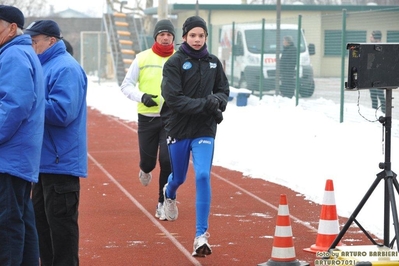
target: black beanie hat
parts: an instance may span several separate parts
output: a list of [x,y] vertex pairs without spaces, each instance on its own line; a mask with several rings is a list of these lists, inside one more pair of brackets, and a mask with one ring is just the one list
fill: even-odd
[[175,32],[174,27],[171,21],[167,19],[162,19],[164,20],[159,20],[156,24],[154,28],[154,31],[153,36],[155,41],[157,36],[157,35],[162,32],[168,32],[172,34],[173,36],[173,40],[175,37]]
[[208,31],[207,28],[206,23],[201,17],[197,16],[193,16],[188,18],[187,18],[183,25],[182,32],[183,32],[182,37],[186,35],[190,30],[196,27],[200,27],[204,29],[206,33],[206,35],[208,35]]
[[23,29],[24,21],[24,16],[22,12],[17,8],[12,6],[2,5],[0,5],[0,19],[6,21],[10,23],[16,23],[19,28],[22,29]]
[[372,33],[373,38],[377,40],[381,40],[382,35],[381,31],[377,30],[374,30]]

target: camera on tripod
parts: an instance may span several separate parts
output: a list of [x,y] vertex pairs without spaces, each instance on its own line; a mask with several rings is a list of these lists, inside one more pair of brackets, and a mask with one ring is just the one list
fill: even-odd
[[348,90],[373,89],[394,89],[399,87],[399,43],[347,43],[347,49],[349,53],[348,64],[348,79],[345,83],[345,88]]

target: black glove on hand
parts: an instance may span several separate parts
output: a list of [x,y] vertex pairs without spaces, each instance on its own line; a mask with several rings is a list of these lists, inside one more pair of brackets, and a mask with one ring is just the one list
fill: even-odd
[[219,103],[219,108],[222,112],[226,110],[227,104],[228,103],[219,96],[215,95],[213,95],[214,97],[218,99]]
[[141,101],[146,107],[150,107],[157,106],[159,105],[153,100],[153,98],[157,98],[158,97],[157,95],[153,95],[145,93],[144,93],[142,97]]
[[219,107],[219,100],[215,97],[212,95],[208,95],[206,98],[206,102],[204,107],[206,112],[207,110],[210,113],[212,113],[216,111]]
[[213,116],[217,124],[220,124],[223,120],[223,114],[221,110],[219,109],[217,109],[213,114]]

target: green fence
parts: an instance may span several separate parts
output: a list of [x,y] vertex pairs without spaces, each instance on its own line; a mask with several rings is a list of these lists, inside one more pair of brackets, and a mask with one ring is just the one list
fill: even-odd
[[[399,43],[399,8],[393,8],[375,11],[348,12],[344,10],[340,13],[335,12],[318,15],[309,15],[303,16],[299,14],[290,17],[282,16],[280,21],[270,18],[255,21],[248,17],[248,21],[233,22],[223,25],[211,25],[210,35],[208,40],[211,51],[219,57],[223,64],[231,86],[238,88],[247,88],[262,101],[262,97],[281,95],[281,66],[276,58],[280,58],[283,50],[282,40],[286,36],[291,36],[297,51],[296,76],[294,85],[296,102],[317,100],[322,98],[337,103],[340,107],[330,115],[341,122],[353,115],[358,117],[359,113],[347,112],[345,106],[355,104],[367,119],[373,120],[380,114],[381,108],[377,110],[372,108],[369,90],[349,91],[344,89],[347,78],[348,54],[346,43],[369,43],[372,31],[379,30],[382,34],[382,42]],[[395,96],[398,92],[393,89],[393,106],[399,106]],[[392,116],[399,118],[399,109],[394,108]]]

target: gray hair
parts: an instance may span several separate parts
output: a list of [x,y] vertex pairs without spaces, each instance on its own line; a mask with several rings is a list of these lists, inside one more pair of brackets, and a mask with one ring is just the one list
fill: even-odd
[[287,41],[290,45],[294,45],[294,42],[292,36],[285,36],[284,35],[283,40]]
[[[23,30],[18,27],[17,26],[16,36],[21,35],[25,34],[24,33]],[[1,21],[4,27],[8,27],[11,23],[7,22],[8,21],[2,20],[0,18],[0,23]]]
[[17,35],[23,35],[24,34],[23,30],[18,27],[17,30],[16,36]]

